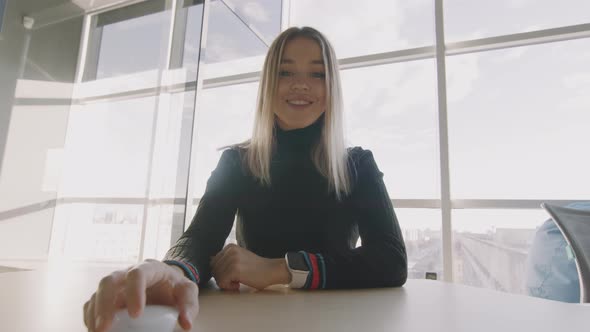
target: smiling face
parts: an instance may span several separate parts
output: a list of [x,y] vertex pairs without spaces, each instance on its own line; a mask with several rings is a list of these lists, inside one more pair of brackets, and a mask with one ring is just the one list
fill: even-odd
[[284,130],[303,128],[312,124],[324,113],[326,105],[326,94],[325,69],[320,45],[312,39],[303,37],[297,37],[286,42],[283,51],[282,58],[279,68],[274,111],[279,127]]

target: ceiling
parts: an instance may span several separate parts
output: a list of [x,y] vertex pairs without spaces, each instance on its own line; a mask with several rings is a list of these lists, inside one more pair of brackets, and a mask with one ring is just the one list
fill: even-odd
[[130,2],[138,2],[131,0],[8,0],[10,1],[14,1],[17,5],[22,13],[26,15],[31,15],[38,14],[41,12],[54,11],[60,7],[65,8],[71,7],[72,4],[78,7],[84,11],[90,11],[94,9],[106,7],[119,3]]
[[8,0],[14,1],[22,14],[34,18],[34,30],[51,24],[82,15],[86,12],[104,8],[123,3],[134,3],[146,0]]
[[9,2],[13,1],[18,6],[20,11],[24,14],[28,15],[65,4],[70,2],[72,0],[9,0]]

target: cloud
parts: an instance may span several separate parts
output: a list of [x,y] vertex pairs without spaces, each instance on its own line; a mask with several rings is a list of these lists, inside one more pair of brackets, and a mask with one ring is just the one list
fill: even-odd
[[209,33],[207,39],[213,42],[208,42],[205,48],[204,53],[206,62],[215,62],[226,59],[235,59],[240,57],[241,53],[236,47],[232,47],[230,43],[222,42],[214,42],[217,41],[221,41],[225,40],[226,36],[221,33]]
[[570,89],[579,89],[584,88],[588,92],[590,89],[590,72],[581,72],[572,74],[566,76],[561,80],[565,88]]
[[271,16],[268,10],[259,3],[257,2],[252,1],[242,4],[241,9],[246,17],[251,20],[255,21],[257,23],[265,23],[271,21]]
[[379,2],[368,6],[359,6],[357,0],[325,1],[300,0],[291,3],[291,15],[290,24],[299,26],[306,25],[316,28],[323,32],[334,45],[339,58],[357,55],[388,51],[401,48],[409,42],[401,36],[400,28],[405,22],[405,13],[396,1]]
[[514,62],[516,60],[517,60],[523,56],[529,49],[529,47],[525,46],[521,47],[515,47],[505,50],[502,52],[497,52],[493,58],[491,59],[496,63]]

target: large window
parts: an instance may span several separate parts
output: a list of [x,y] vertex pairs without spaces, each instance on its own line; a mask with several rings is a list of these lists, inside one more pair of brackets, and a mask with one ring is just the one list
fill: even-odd
[[[172,221],[174,213],[175,199],[184,195],[183,182],[177,183],[177,175],[187,176],[186,167],[188,142],[182,138],[188,136],[192,118],[192,104],[194,93],[165,95],[79,105],[71,109],[65,146],[63,169],[58,195],[59,205],[55,216],[54,239],[52,245],[54,255],[63,255],[72,259],[137,261],[140,256],[161,256],[169,245]],[[142,233],[145,234],[145,243],[141,244]],[[65,235],[63,242],[57,241]]]
[[395,0],[376,0],[364,2],[353,0],[327,0],[323,1],[307,0],[290,1],[289,25],[294,26],[308,25],[317,28],[325,34],[333,44],[339,58],[345,58],[433,45],[434,41],[434,2],[429,0],[415,0],[411,1]]
[[281,18],[282,0],[259,0],[249,1],[227,0],[212,0],[210,4],[206,39],[207,43],[205,51],[202,55],[203,59],[202,78],[209,78],[241,74],[259,71],[262,66],[267,49],[274,38],[281,30]]
[[89,37],[89,49],[84,78],[90,80],[105,78],[160,69],[165,65],[171,15],[166,8],[166,2],[162,0],[150,0],[116,10],[99,14],[92,17],[91,29]]
[[455,210],[452,215],[454,228],[453,239],[453,265],[455,276],[455,281],[473,286],[484,287],[515,293],[525,293],[525,275],[527,260],[536,229],[548,218],[544,211],[523,209],[516,210],[498,209],[470,209],[466,210]]
[[[361,146],[372,151],[380,169],[384,174],[384,180],[391,198],[421,198],[436,199],[440,198],[438,156],[438,132],[436,108],[436,74],[434,60],[422,60],[346,70],[342,70],[343,93],[350,144]],[[387,84],[376,84],[376,82],[387,82]]]
[[453,198],[528,199],[570,199],[590,197],[590,159],[587,154],[581,153],[584,142],[590,142],[590,119],[588,90],[590,86],[590,39],[521,47],[449,57],[447,61],[448,82],[449,140],[451,163],[451,189]]
[[512,34],[579,24],[590,23],[590,3],[586,0],[568,0],[564,1],[546,0],[497,0],[493,1],[481,0],[444,0],[446,40],[451,42]]
[[[160,257],[190,224],[209,177],[219,159],[221,147],[246,140],[251,133],[259,76],[266,51],[277,34],[291,26],[309,25],[318,28],[331,40],[341,63],[345,113],[350,143],[373,151],[399,219],[408,251],[410,278],[423,278],[432,271],[441,279],[517,293],[524,292],[523,273],[535,230],[548,218],[538,205],[544,201],[562,204],[590,197],[590,158],[585,145],[590,141],[589,91],[590,87],[590,3],[584,0],[556,1],[470,1],[456,0],[384,1],[232,0],[151,0],[126,3],[87,14],[82,55],[63,147],[56,147],[47,155],[47,186],[59,188],[50,245],[52,254],[91,260],[133,261],[148,257]],[[4,226],[16,232],[33,221],[23,219],[21,226]],[[227,241],[235,241],[234,231]]]
[[[199,110],[195,123],[195,134],[193,143],[192,158],[191,181],[189,194],[191,199],[186,218],[185,228],[188,228],[197,209],[199,200],[202,196],[206,188],[207,180],[216,166],[221,155],[221,147],[245,141],[250,135],[254,117],[254,110],[258,83],[250,83],[202,90],[195,106]],[[235,226],[230,233],[229,242],[236,243]]]
[[170,246],[171,241],[181,235],[185,212],[191,141],[194,121],[195,89],[201,45],[201,32],[204,10],[202,1],[173,1],[151,0],[99,12],[89,15],[86,33],[87,50],[79,68],[84,71],[75,88],[74,102],[70,111],[63,156],[63,163],[50,249],[51,257],[64,257],[75,260],[131,263],[146,258],[161,258]]

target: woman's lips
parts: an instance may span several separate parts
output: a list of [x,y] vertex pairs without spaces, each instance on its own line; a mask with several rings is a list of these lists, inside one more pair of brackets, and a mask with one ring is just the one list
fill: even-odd
[[311,101],[300,99],[294,99],[292,100],[287,100],[287,104],[288,103],[292,105],[308,105],[312,103]]
[[308,107],[313,104],[313,102],[306,100],[298,99],[294,99],[292,100],[287,100],[286,102],[290,108],[298,110],[304,109]]

